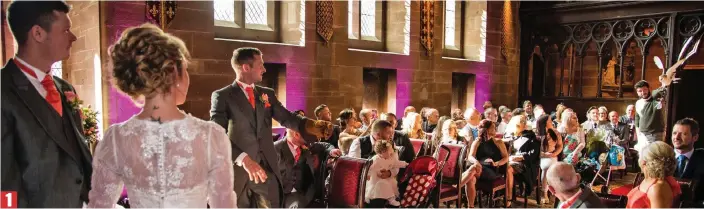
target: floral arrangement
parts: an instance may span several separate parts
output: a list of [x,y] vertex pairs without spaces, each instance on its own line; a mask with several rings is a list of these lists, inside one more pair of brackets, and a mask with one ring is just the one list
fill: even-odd
[[83,134],[88,141],[87,142],[92,152],[97,142],[99,133],[97,116],[98,112],[92,110],[90,105],[86,106],[83,105],[83,101],[78,98],[74,92],[70,91],[66,91],[64,94],[71,108],[77,110],[81,118],[83,129]]

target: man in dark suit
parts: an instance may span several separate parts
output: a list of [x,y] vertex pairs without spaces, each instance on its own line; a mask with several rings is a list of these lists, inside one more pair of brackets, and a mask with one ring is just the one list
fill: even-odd
[[429,133],[433,133],[433,132],[438,125],[440,115],[439,114],[438,110],[433,108],[429,108],[425,113],[425,118],[426,116],[427,120],[422,122],[422,128],[424,132]]
[[610,123],[602,124],[601,123],[600,128],[608,130],[610,130],[624,142],[626,141],[624,140],[629,140],[630,133],[630,129],[628,125],[619,121],[619,117],[618,112],[614,111],[611,111],[608,116],[609,122]]
[[325,179],[319,174],[320,159],[324,159],[323,157],[328,155],[334,157],[338,157],[343,153],[330,144],[325,142],[319,142],[311,143],[309,147],[299,133],[291,129],[287,129],[286,139],[275,141],[274,146],[278,157],[278,164],[282,178],[284,198],[284,208],[296,208],[307,207],[309,203],[313,200],[317,188],[315,186]]
[[52,63],[67,58],[70,54],[70,46],[77,38],[70,32],[69,7],[64,1],[41,2],[21,1],[13,1],[8,8],[8,21],[18,47],[16,56],[8,61],[5,67],[1,70],[2,122],[2,134],[1,191],[17,191],[17,207],[22,208],[30,207],[61,208],[82,207],[88,200],[88,194],[92,172],[90,152],[86,144],[82,131],[82,123],[78,110],[72,107],[65,94],[75,94],[74,88],[67,82],[58,77],[52,76],[50,71]]
[[[332,117],[331,112],[326,104],[322,104],[315,108],[314,113],[317,119],[320,120],[325,121],[332,122]],[[336,148],[340,148],[338,146],[338,142],[341,131],[341,129],[339,125],[333,125],[333,129],[332,134],[326,141],[326,142],[331,144],[332,145]]]
[[560,201],[558,208],[604,208],[604,206],[601,202],[598,196],[595,195],[590,188],[584,188],[580,186],[580,175],[576,173],[573,166],[564,162],[557,162],[550,167],[546,173],[548,188]]
[[277,120],[282,126],[299,131],[307,142],[315,142],[319,138],[328,138],[332,131],[332,124],[328,122],[311,120],[288,111],[278,100],[273,89],[260,86],[253,84],[262,81],[262,76],[265,71],[262,52],[255,48],[239,48],[234,51],[231,63],[236,73],[236,82],[212,93],[211,120],[226,128],[232,142],[232,154],[235,165],[235,191],[238,195],[238,207],[281,207],[282,189],[281,177],[278,166],[278,159],[275,153],[272,137],[272,118]]
[[633,105],[628,105],[626,110],[626,114],[620,117],[619,121],[626,124],[630,125],[634,124],[635,116],[635,106]]
[[694,144],[698,139],[699,127],[698,122],[691,118],[685,118],[676,122],[673,128],[672,137],[672,141],[676,155],[677,164],[676,168],[675,177],[685,179],[691,179],[699,181],[694,194],[694,207],[704,207],[704,187],[701,182],[704,178],[704,166],[700,163],[704,161],[704,149],[695,149]]
[[[401,152],[399,155],[399,160],[405,161],[405,162],[409,163],[415,159],[415,154],[413,146],[407,133],[401,131],[395,130],[394,133],[392,137],[391,137],[396,147],[402,147]],[[381,120],[384,120],[390,123],[394,129],[396,128],[397,124],[397,119],[395,114],[391,113],[386,113],[382,115]]]

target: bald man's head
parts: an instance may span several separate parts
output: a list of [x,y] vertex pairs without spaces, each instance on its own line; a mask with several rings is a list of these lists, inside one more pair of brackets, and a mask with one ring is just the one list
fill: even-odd
[[546,174],[547,180],[550,190],[554,193],[562,193],[573,194],[580,190],[579,189],[580,176],[575,171],[574,167],[570,164],[563,162],[558,162],[550,166]]

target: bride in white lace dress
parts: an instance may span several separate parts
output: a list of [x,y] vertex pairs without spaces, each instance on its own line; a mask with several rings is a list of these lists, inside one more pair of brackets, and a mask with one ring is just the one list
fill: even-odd
[[189,207],[236,208],[236,197],[233,190],[234,179],[230,142],[221,126],[188,115],[179,110],[176,106],[184,103],[189,84],[187,65],[188,52],[181,40],[165,33],[153,25],[145,25],[126,30],[110,51],[113,67],[113,74],[117,88],[134,98],[145,97],[144,107],[139,114],[122,123],[112,125],[106,132],[103,140],[99,142],[94,154],[93,164],[92,189],[89,194],[89,208],[103,208],[114,207],[121,193],[123,186],[127,189],[131,207],[144,208],[184,208]]

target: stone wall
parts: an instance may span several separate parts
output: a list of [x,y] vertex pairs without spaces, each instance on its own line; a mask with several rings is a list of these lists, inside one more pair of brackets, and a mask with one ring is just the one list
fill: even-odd
[[[179,1],[177,15],[166,31],[182,39],[190,50],[192,58],[189,68],[191,83],[188,99],[181,108],[197,117],[205,119],[209,117],[210,96],[213,91],[232,83],[235,77],[229,61],[233,50],[240,47],[257,47],[263,51],[265,62],[285,64],[285,104],[289,110],[302,109],[310,114],[318,104],[327,104],[335,115],[344,108],[350,107],[360,110],[363,105],[364,91],[362,77],[365,68],[396,70],[395,91],[387,94],[396,96],[389,99],[386,109],[401,114],[406,105],[437,107],[443,115],[449,115],[452,95],[452,72],[475,74],[475,101],[472,105],[480,107],[484,101],[491,100],[496,104],[517,105],[518,62],[505,62],[500,53],[501,22],[503,2],[487,2],[487,49],[485,62],[476,62],[463,59],[448,59],[442,57],[443,16],[443,4],[437,1],[435,8],[435,49],[428,56],[420,41],[420,2],[410,0],[410,34],[408,54],[401,53],[405,50],[400,46],[398,34],[388,34],[387,49],[393,52],[374,52],[350,49],[347,34],[347,1],[334,1],[333,38],[326,44],[315,31],[315,2],[305,1],[305,14],[304,47],[297,44],[282,44],[216,39],[213,15],[213,3],[209,1]],[[105,21],[101,50],[106,51],[125,28],[138,25],[147,21],[144,15],[144,4],[140,2],[101,2],[101,11]],[[121,94],[108,83],[106,101],[109,123],[121,122],[138,112],[139,108],[128,98]],[[390,1],[387,13],[391,17],[401,17],[405,12],[405,2]],[[387,27],[396,31],[403,26],[394,24]],[[107,57],[103,55],[103,67],[107,68]]]

